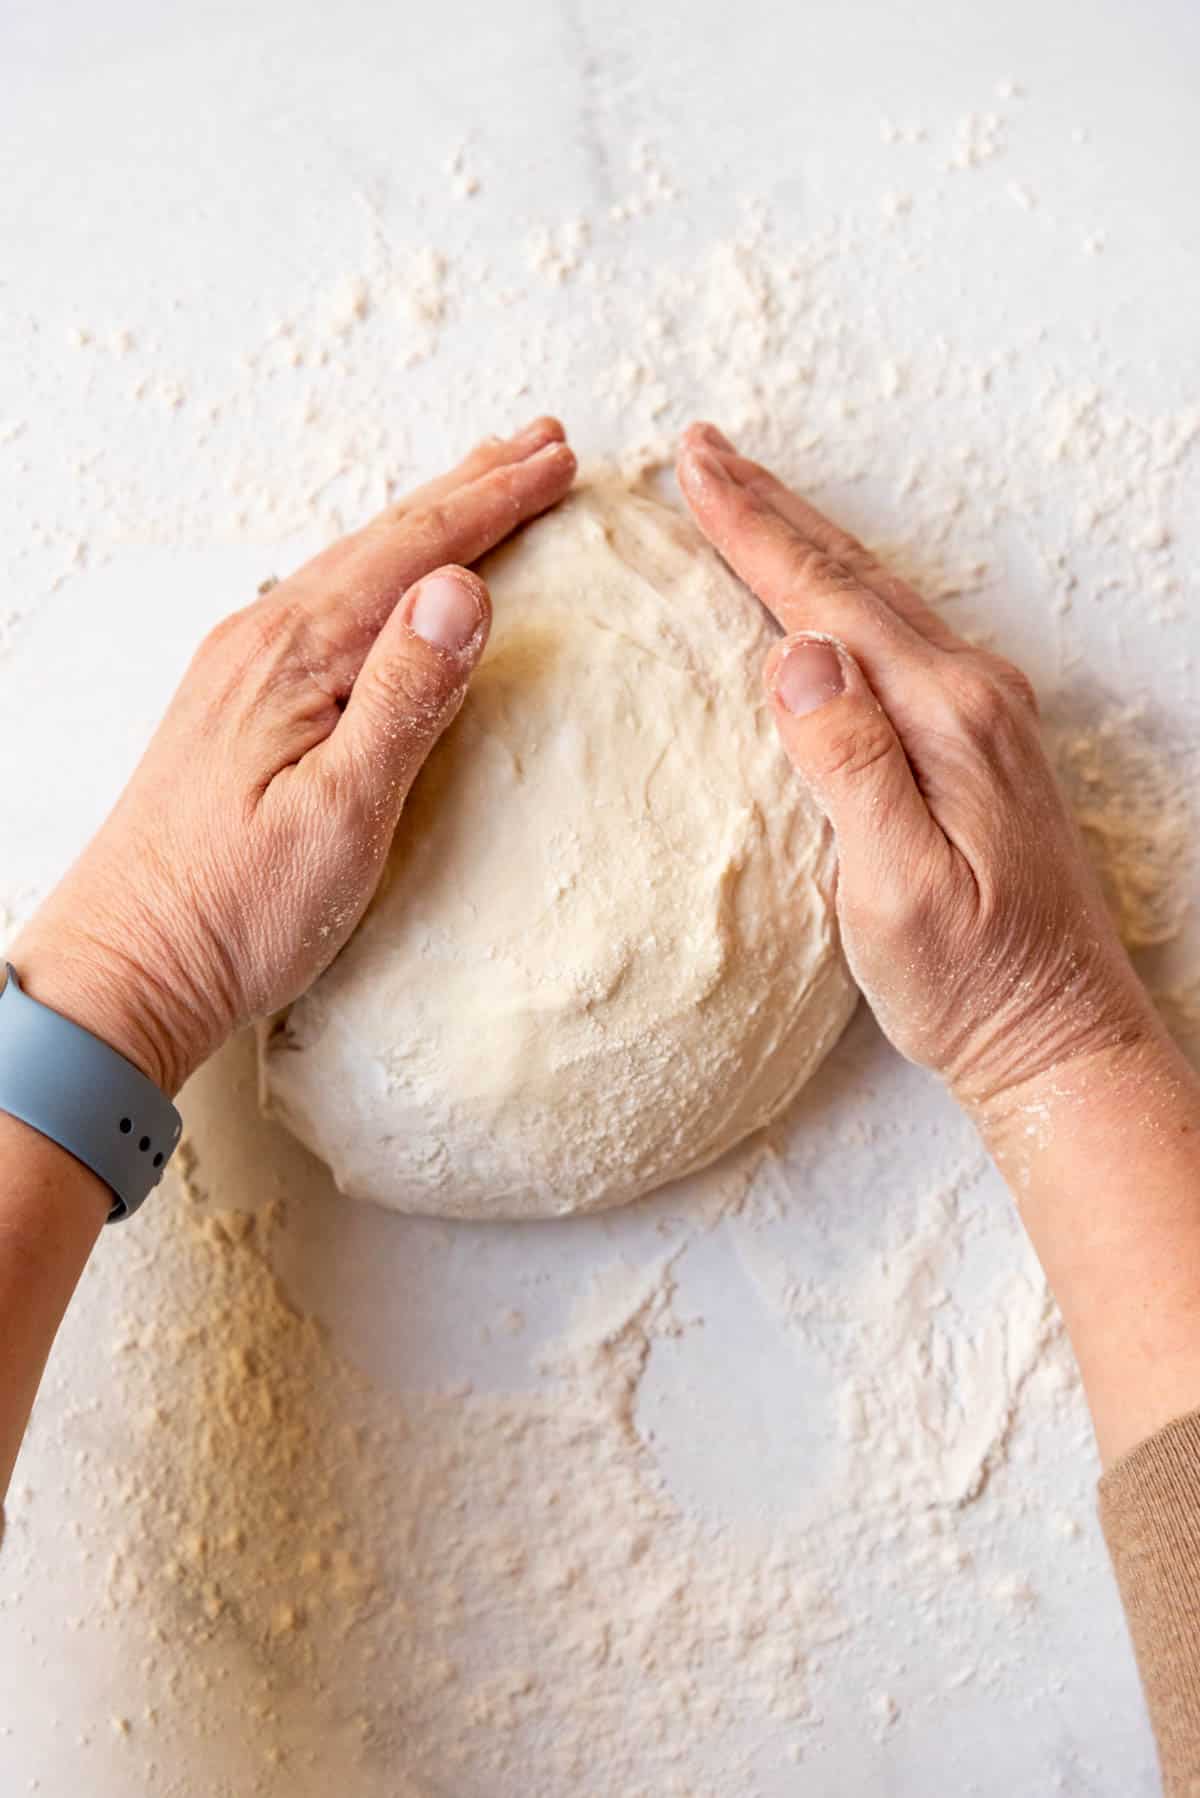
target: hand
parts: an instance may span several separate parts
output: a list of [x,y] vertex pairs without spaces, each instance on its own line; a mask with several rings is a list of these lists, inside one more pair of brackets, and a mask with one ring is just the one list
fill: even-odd
[[1071,1062],[1158,1035],[1153,1011],[1128,961],[1040,743],[1034,695],[1016,667],[959,639],[910,587],[881,567],[866,550],[707,425],[694,425],[686,435],[677,468],[683,491],[701,529],[788,633],[769,656],[764,677],[783,745],[835,830],[838,854],[837,908],[849,965],[883,1028],[904,1055],[937,1071],[980,1120],[994,1120],[1028,1094],[1030,1082]]
[[219,625],[203,643],[130,784],[101,830],[9,952],[28,991],[110,1042],[171,1094],[235,1028],[292,1000],[317,977],[352,933],[377,884],[406,794],[431,748],[455,714],[486,641],[491,614],[485,585],[463,567],[565,494],[576,466],[557,421],[542,418],[508,441],[486,440],[456,469],[395,505]]
[[706,425],[689,430],[678,461],[681,486],[703,531],[788,632],[767,658],[765,682],[785,750],[833,825],[838,847],[837,908],[849,963],[883,1028],[903,1053],[937,1071],[971,1112],[1019,1201],[1024,1222],[1059,1302],[1082,1372],[1103,1458],[1109,1462],[1200,1402],[1200,1082],[1163,1029],[1124,952],[1040,743],[1029,683],[1010,664],[959,639],[910,587],[881,568],[864,549]]

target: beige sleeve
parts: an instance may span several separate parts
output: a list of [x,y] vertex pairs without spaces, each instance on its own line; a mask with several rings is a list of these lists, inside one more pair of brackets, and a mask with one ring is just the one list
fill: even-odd
[[1099,1483],[1100,1521],[1112,1558],[1158,1746],[1166,1798],[1200,1798],[1200,1411],[1173,1421],[1112,1466]]

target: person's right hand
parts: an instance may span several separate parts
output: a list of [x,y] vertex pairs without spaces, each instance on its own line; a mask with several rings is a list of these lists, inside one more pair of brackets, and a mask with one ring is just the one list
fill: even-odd
[[881,1026],[904,1055],[935,1070],[981,1121],[994,1121],[1034,1095],[1038,1079],[1071,1063],[1158,1034],[1157,1020],[1121,944],[1041,744],[1032,689],[1016,667],[961,640],[908,585],[882,568],[865,549],[707,425],[697,424],[686,435],[677,465],[681,487],[700,528],[788,633],[767,659],[765,682],[786,752],[834,827],[838,852],[837,911],[851,968]]
[[26,926],[10,954],[28,992],[110,1042],[170,1094],[236,1027],[287,1004],[310,985],[348,939],[377,885],[410,784],[460,705],[487,639],[491,611],[485,584],[465,567],[565,495],[576,465],[558,421],[542,417],[508,440],[486,439],[457,467],[394,504],[225,620],[203,642],[130,784],[94,840]]

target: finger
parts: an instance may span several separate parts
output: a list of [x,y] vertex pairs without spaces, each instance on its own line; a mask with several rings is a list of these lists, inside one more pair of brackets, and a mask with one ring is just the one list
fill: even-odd
[[710,421],[697,420],[686,426],[681,438],[681,448],[704,447],[729,452],[735,452],[735,445]]
[[329,545],[284,584],[285,591],[277,596],[281,600],[290,597],[286,589],[335,585],[366,534],[382,525],[395,526],[405,518],[436,506],[456,491],[470,485],[495,469],[524,461],[549,444],[564,441],[564,429],[556,418],[541,416],[509,438],[489,437],[478,443],[456,467],[401,497],[354,531]]
[[735,481],[776,511],[812,547],[841,566],[938,649],[955,650],[967,647],[913,587],[886,569],[855,537],[826,517],[763,466],[739,454],[731,442],[713,426],[701,422],[688,428],[683,440],[686,448],[704,448],[715,455]]
[[393,523],[404,515],[438,503],[455,490],[472,482],[493,469],[525,459],[550,443],[566,441],[562,423],[551,416],[540,416],[508,438],[490,437],[482,441],[453,469],[405,495],[385,512]]
[[397,555],[429,555],[435,543],[440,552],[429,567],[446,560],[466,564],[476,559],[531,517],[562,496],[575,476],[576,462],[572,450],[562,441],[552,440],[514,462],[496,467],[464,486],[448,492],[441,500],[417,509],[386,511],[366,526],[360,536],[369,543],[390,542]]
[[388,619],[400,595],[431,570],[449,564],[469,564],[563,496],[573,480],[576,464],[572,451],[562,442],[552,441],[520,461],[496,467],[433,504],[396,517],[384,514],[349,541],[335,567],[323,570],[315,563],[289,594],[282,588],[269,598],[293,608],[299,645],[298,666],[327,693],[340,700],[348,693],[374,641]]
[[311,753],[322,772],[330,776],[341,792],[349,791],[370,818],[391,832],[416,774],[461,703],[470,676],[484,649],[492,617],[487,587],[478,576],[460,567],[441,567],[421,579],[403,596],[377,637],[354,684],[343,715],[330,737]]
[[764,679],[784,749],[833,827],[844,872],[852,879],[886,872],[889,878],[934,847],[943,854],[948,847],[920,792],[898,734],[853,656],[836,639],[817,633],[795,633],[774,646],[764,667]]
[[774,614],[786,631],[813,630],[838,636],[857,658],[903,736],[919,725],[922,708],[931,694],[935,648],[837,561],[812,545],[769,505],[735,481],[712,451],[689,449],[679,459],[680,482],[698,524],[731,567]]

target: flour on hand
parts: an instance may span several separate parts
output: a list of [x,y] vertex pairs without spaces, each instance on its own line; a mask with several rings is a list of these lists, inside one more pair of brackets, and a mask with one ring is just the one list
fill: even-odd
[[615,1206],[709,1163],[780,1112],[835,1042],[856,997],[840,952],[831,902],[832,849],[828,831],[781,754],[761,691],[761,668],[774,634],[765,614],[684,517],[604,474],[484,561],[496,613],[491,643],[463,710],[421,776],[407,807],[383,884],[358,933],[318,984],[263,1041],[266,1106],[329,1164],[342,1191],[401,1210],[471,1217],[548,1216]]

